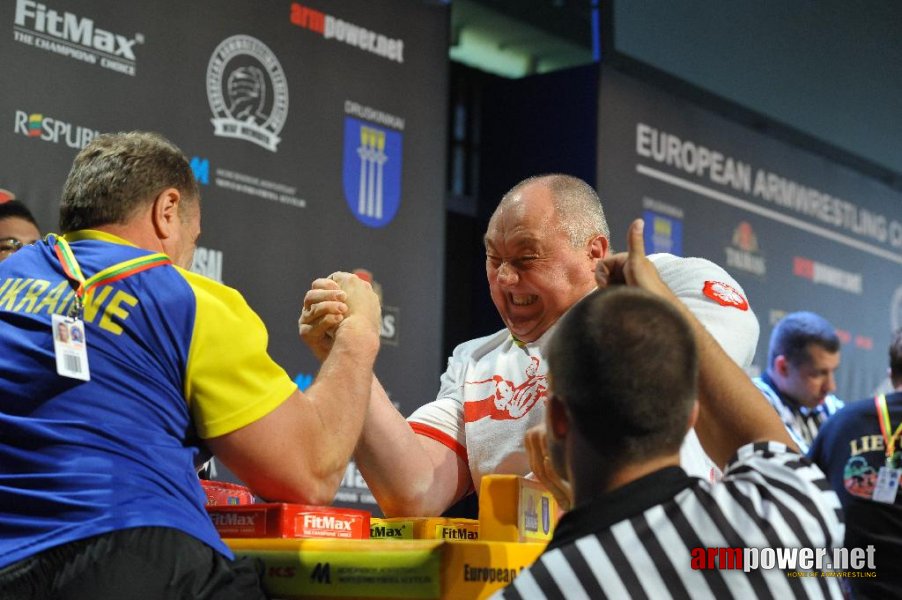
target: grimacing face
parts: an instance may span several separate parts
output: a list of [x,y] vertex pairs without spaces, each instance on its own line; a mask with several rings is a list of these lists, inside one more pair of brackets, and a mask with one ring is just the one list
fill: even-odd
[[503,321],[512,334],[521,341],[530,342],[537,340],[576,302],[595,287],[594,270],[598,259],[591,256],[589,239],[585,248],[574,248],[560,223],[554,207],[551,190],[540,181],[526,186],[496,210],[490,221],[484,240],[486,249],[486,271],[492,299]]

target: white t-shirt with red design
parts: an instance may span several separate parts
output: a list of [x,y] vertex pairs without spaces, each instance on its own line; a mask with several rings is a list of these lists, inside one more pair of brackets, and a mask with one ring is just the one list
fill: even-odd
[[[474,488],[478,490],[482,476],[489,474],[529,474],[530,468],[523,441],[527,429],[543,422],[547,385],[547,363],[541,353],[542,342],[553,333],[553,327],[538,340],[525,344],[515,342],[507,328],[489,336],[468,341],[456,347],[441,378],[441,386],[436,400],[417,409],[407,420],[415,432],[439,441],[454,451],[468,463]],[[682,258],[667,254],[654,254],[649,257],[657,268],[663,280],[690,309],[731,357],[744,369],[750,365],[757,345],[759,325],[739,284],[719,266],[702,258]],[[701,448],[694,431],[690,431],[681,449],[681,464],[688,473],[710,481],[719,477],[720,473]]]

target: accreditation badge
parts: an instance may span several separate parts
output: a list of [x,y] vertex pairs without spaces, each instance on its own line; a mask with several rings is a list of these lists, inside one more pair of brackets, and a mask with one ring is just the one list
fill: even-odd
[[872,500],[883,503],[892,504],[895,502],[900,480],[902,476],[902,469],[884,466],[879,469],[878,476],[872,496]]
[[59,375],[84,381],[90,381],[84,322],[80,319],[54,314],[52,318],[52,328],[57,369]]

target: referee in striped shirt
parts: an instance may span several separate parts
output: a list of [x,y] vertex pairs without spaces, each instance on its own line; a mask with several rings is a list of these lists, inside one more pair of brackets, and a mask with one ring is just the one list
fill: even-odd
[[[598,279],[601,288],[574,306],[562,320],[548,347],[550,390],[544,431],[531,431],[526,441],[536,475],[550,486],[567,489],[574,508],[562,518],[546,551],[497,598],[842,598],[838,578],[816,571],[766,569],[743,563],[744,549],[795,548],[830,549],[842,543],[844,528],[838,500],[819,469],[800,456],[779,419],[749,379],[663,283],[644,253],[641,221],[635,221],[628,232],[629,252],[611,256],[599,266]],[[684,434],[693,424],[708,455],[726,468],[722,482],[714,484],[687,476],[679,466],[678,450]],[[553,469],[541,465],[550,458]]]

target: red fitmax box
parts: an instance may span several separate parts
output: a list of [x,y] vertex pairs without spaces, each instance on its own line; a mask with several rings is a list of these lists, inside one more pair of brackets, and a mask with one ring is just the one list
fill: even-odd
[[362,510],[281,503],[257,503],[259,504],[207,506],[207,511],[222,538],[323,538],[346,539],[368,539],[370,535],[370,513]]

